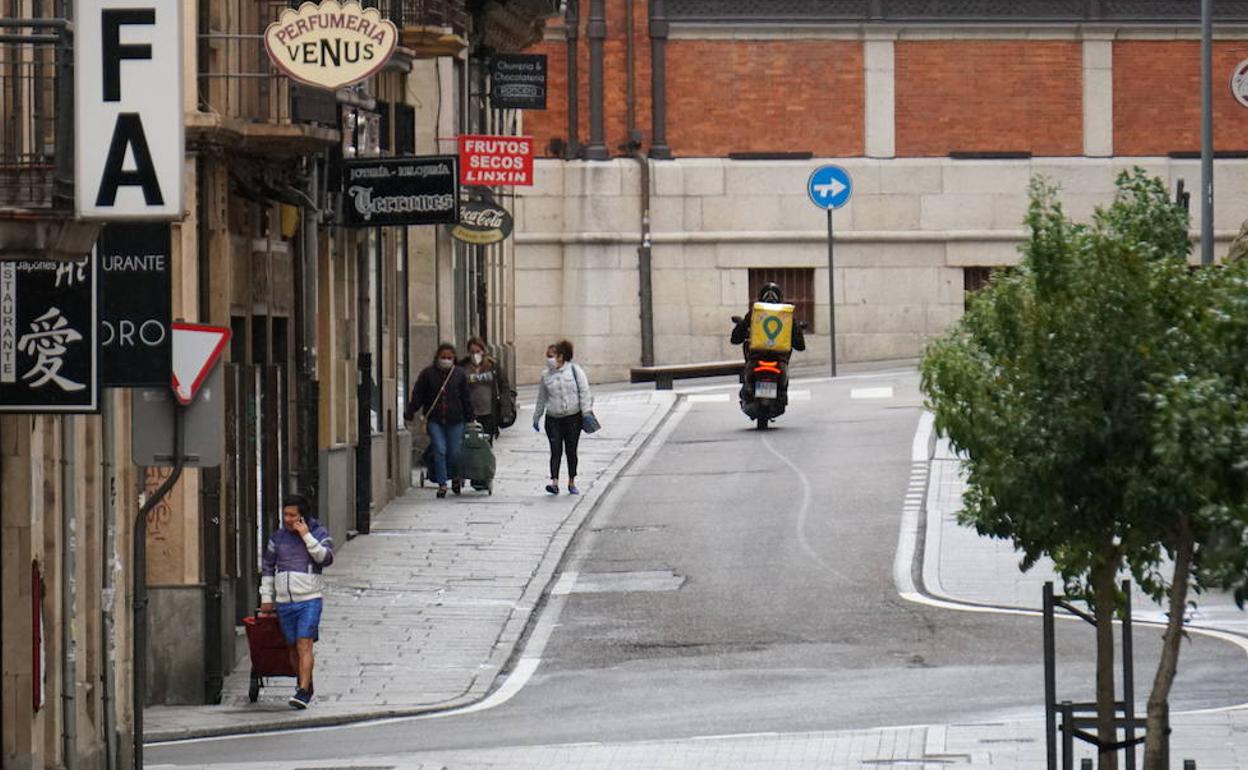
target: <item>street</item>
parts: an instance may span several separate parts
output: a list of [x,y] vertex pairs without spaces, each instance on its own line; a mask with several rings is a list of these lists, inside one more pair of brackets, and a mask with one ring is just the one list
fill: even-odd
[[[621,743],[744,734],[792,734],[925,724],[981,722],[1040,717],[1043,698],[1039,618],[935,609],[901,599],[893,580],[893,564],[921,402],[913,370],[870,377],[795,382],[789,413],[770,431],[758,432],[738,412],[729,388],[693,388],[587,521],[562,565],[558,581],[521,651],[527,681],[495,707],[468,713],[344,727],[150,746],[149,765],[204,766],[227,763],[356,760],[373,755],[440,761],[428,752],[489,750],[584,743]],[[1236,647],[1195,635],[1186,647],[1171,705],[1173,712],[1233,705],[1248,691],[1248,662]],[[1058,623],[1059,689],[1063,698],[1091,698],[1092,630],[1081,623]],[[1136,693],[1147,696],[1160,635],[1140,627],[1136,633]]]

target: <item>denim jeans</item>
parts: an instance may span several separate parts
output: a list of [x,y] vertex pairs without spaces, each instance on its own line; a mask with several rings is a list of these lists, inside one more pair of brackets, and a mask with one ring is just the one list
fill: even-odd
[[445,424],[431,421],[426,424],[434,452],[434,464],[433,481],[443,487],[451,477],[458,478],[458,470],[465,429],[464,422]]

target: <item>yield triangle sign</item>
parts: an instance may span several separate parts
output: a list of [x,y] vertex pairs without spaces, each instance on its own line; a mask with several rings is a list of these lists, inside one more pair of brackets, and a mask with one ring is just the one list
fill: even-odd
[[219,357],[230,337],[230,330],[226,328],[176,322],[172,324],[172,386],[177,400],[184,405],[192,403],[199,389]]

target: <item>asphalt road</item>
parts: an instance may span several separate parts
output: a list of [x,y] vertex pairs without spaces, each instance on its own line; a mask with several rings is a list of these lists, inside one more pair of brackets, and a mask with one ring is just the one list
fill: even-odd
[[[891,575],[921,399],[913,372],[873,379],[796,384],[811,397],[791,403],[790,413],[771,431],[756,432],[730,402],[700,400],[690,404],[669,436],[633,466],[575,543],[564,568],[578,575],[574,590],[549,604],[526,653],[542,657],[536,673],[514,697],[496,708],[466,715],[222,741],[149,747],[148,762],[180,764],[353,756],[366,753],[673,738],[760,732],[796,732],[928,723],[980,721],[1038,715],[1042,698],[1040,623],[1036,618],[959,612],[917,605],[899,598]],[[1219,642],[1195,636],[1184,650],[1171,710],[1217,707],[1241,702],[1248,689],[1248,666],[1241,651]],[[1059,622],[1060,693],[1075,700],[1092,698],[1092,629]],[[1138,693],[1147,694],[1158,649],[1157,634],[1139,630],[1136,641]],[[851,389],[892,387],[892,398],[851,399]]]

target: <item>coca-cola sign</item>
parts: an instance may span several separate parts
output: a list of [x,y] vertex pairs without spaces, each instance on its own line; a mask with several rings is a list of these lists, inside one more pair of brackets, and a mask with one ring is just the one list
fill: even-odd
[[463,242],[478,245],[492,244],[502,241],[510,235],[513,229],[513,221],[509,212],[495,204],[487,202],[469,202],[461,205],[459,221],[450,231],[454,238]]
[[456,156],[419,156],[411,157],[355,159],[343,163],[343,225],[365,227],[399,225],[455,224],[461,220],[458,215],[459,189]]

